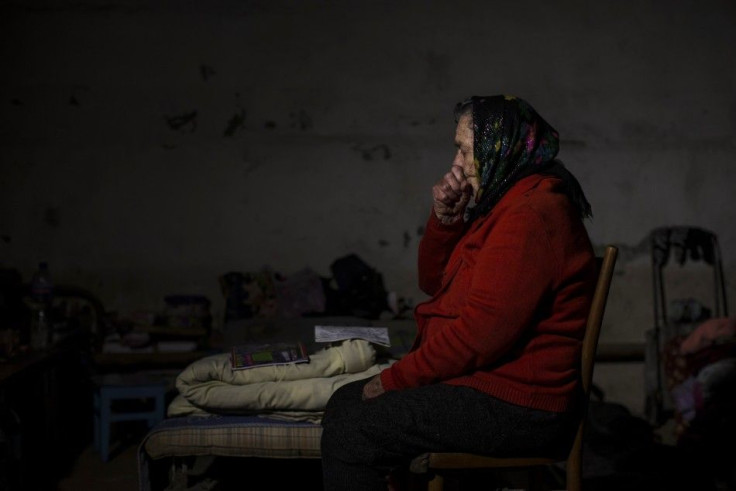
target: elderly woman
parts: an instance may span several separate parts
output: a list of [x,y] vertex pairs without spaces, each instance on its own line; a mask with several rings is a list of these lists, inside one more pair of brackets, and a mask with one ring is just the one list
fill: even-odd
[[502,456],[565,448],[574,436],[579,399],[578,372],[582,338],[596,278],[595,255],[582,219],[591,216],[591,209],[575,177],[555,158],[560,144],[557,132],[523,99],[501,96],[472,97],[458,104],[455,111],[457,152],[449,171],[431,188],[434,202],[419,249],[419,286],[432,298],[416,306],[417,337],[409,353],[373,378],[349,384],[337,390],[328,402],[323,421],[322,452],[323,480],[325,490],[387,490],[389,474],[423,452],[468,452]]

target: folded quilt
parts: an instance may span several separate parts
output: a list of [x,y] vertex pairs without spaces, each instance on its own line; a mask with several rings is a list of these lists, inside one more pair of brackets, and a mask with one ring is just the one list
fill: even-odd
[[213,413],[245,414],[257,412],[265,412],[322,411],[332,393],[341,386],[350,382],[375,375],[388,365],[376,364],[374,347],[367,341],[354,339],[344,341],[339,345],[323,349],[311,355],[309,363],[257,367],[244,370],[232,370],[228,353],[209,356],[196,361],[183,370],[177,378],[176,385],[180,395],[170,404],[167,412],[168,416],[183,416],[203,411]]
[[300,380],[265,382],[237,386],[214,381],[190,389],[187,396],[180,394],[170,404],[167,411],[168,417],[215,413],[224,414],[262,414],[296,420],[319,420],[331,394],[341,386],[350,382],[370,377],[378,373],[388,365],[376,364],[361,372],[350,374],[344,374]]
[[[309,422],[319,424],[325,411],[264,411],[260,410],[255,412],[241,411],[236,411],[234,415],[223,412],[216,413],[221,416],[256,416],[285,421],[292,421]],[[167,417],[204,417],[213,416],[213,412],[204,410],[193,405],[180,395],[177,395],[171,402],[168,409]]]

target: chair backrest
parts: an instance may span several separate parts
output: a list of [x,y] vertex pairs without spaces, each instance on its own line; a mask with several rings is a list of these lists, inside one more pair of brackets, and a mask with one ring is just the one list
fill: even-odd
[[599,274],[589,314],[587,319],[586,330],[583,341],[582,352],[582,385],[586,396],[589,395],[592,383],[594,364],[602,322],[606,307],[618,252],[618,247],[610,245],[606,247],[603,257],[597,258],[599,265]]
[[[613,275],[618,252],[618,248],[609,244],[605,249],[603,256],[597,258],[599,265],[599,274],[587,321],[582,348],[581,373],[581,380],[586,406],[590,396],[595,360],[601,327]],[[587,406],[580,422],[573,445],[568,456],[567,463],[568,489],[580,489],[582,476],[582,448],[587,410]],[[571,485],[570,480],[577,481]]]

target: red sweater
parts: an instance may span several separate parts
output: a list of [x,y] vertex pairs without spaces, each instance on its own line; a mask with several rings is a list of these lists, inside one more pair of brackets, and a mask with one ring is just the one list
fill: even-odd
[[448,226],[441,223],[432,211],[419,248],[419,286],[432,297],[416,307],[417,336],[410,352],[380,374],[384,390],[396,390],[440,382],[471,387],[513,404],[560,413],[572,408],[577,392],[582,339],[597,275],[593,248],[583,223],[561,188],[562,182],[555,177],[532,175],[517,182],[490,212],[468,226],[462,222]]

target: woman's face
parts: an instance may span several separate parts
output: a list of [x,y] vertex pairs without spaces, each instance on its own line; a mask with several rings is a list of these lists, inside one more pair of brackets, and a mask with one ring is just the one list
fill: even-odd
[[473,196],[476,196],[479,188],[479,180],[474,161],[473,144],[474,140],[472,120],[472,114],[466,113],[461,116],[457,124],[455,139],[455,145],[458,149],[452,164],[461,167],[466,178],[473,188]]

